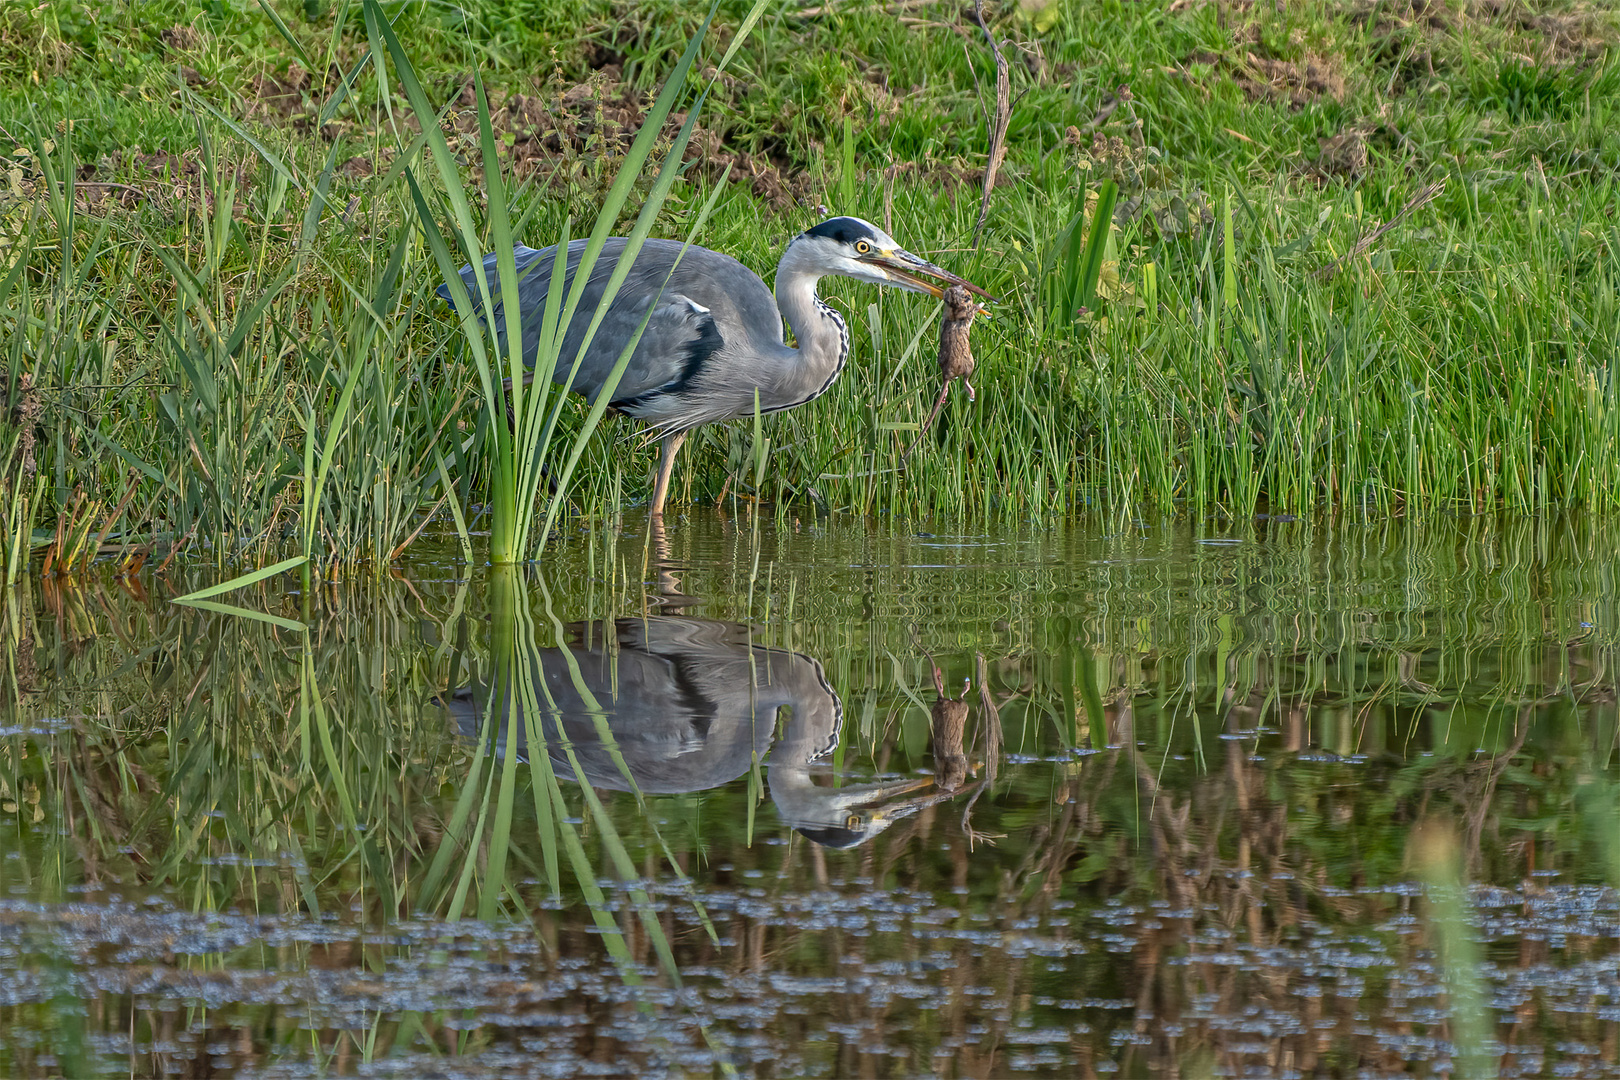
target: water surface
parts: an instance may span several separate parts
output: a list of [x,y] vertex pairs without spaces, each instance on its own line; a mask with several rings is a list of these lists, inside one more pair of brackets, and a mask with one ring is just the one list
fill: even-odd
[[492,572],[427,548],[391,575],[305,587],[292,575],[233,594],[231,603],[307,626],[307,632],[167,602],[206,580],[198,575],[35,582],[8,607],[0,773],[0,1074],[590,1076],[1386,1075],[1390,1074],[1620,1075],[1620,839],[1616,691],[1620,627],[1613,577],[1617,534],[1589,521],[1261,522],[925,533],[850,522],[795,527],[693,514],[656,538],[640,520],[577,531],[538,568]]

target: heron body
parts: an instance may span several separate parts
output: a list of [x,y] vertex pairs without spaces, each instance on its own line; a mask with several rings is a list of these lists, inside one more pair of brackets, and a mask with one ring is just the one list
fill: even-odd
[[[592,270],[576,311],[564,334],[554,379],[595,402],[605,393],[614,408],[645,423],[663,439],[663,454],[652,502],[652,514],[661,516],[675,454],[690,429],[709,423],[788,409],[814,400],[831,386],[849,358],[850,342],[845,320],[816,294],[819,278],[834,274],[940,296],[943,282],[979,289],[906,251],[879,228],[858,218],[835,217],[793,238],[778,264],[774,295],[758,275],[727,254],[666,240],[646,240],[582,356],[581,347],[627,240],[609,238]],[[557,250],[516,247],[517,291],[525,362],[533,368]],[[481,265],[491,296],[497,298],[492,320],[505,338],[504,305],[501,298],[493,253]],[[567,246],[564,296],[571,290],[588,241],[578,239]],[[613,368],[645,319],[646,327],[617,383],[612,381]],[[460,273],[476,303],[478,278],[469,265]],[[783,319],[793,331],[794,347],[784,341]]]

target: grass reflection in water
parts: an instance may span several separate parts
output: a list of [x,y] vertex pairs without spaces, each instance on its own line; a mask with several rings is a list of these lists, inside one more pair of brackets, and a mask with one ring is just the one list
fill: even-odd
[[295,579],[273,579],[232,601],[307,623],[307,634],[166,603],[199,582],[159,579],[36,584],[8,598],[0,822],[0,1073],[332,1073],[579,1074],[917,1075],[1430,1071],[1490,1062],[1508,1074],[1608,1075],[1620,1036],[1620,818],[1616,809],[1616,604],[1606,527],[1588,522],[1454,522],[1313,528],[1296,524],[936,537],[836,526],[788,532],[696,518],[672,530],[662,565],[639,525],[578,534],[537,571],[467,573],[455,560],[411,562],[393,581],[298,594]]

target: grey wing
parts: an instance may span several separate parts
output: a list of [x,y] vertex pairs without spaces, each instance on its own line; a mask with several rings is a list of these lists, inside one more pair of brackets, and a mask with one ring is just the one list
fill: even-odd
[[[514,255],[518,277],[518,293],[520,300],[520,310],[527,314],[532,308],[543,308],[555,249],[536,250],[520,244],[514,247]],[[496,301],[495,309],[498,315],[505,307],[500,302],[500,291],[497,254],[492,252],[483,258],[481,270],[489,292]],[[470,264],[460,269],[459,274],[475,307],[482,307],[478,282],[479,276]],[[441,284],[435,292],[446,302],[453,300],[449,284]],[[542,270],[537,279],[536,270]]]
[[[781,342],[781,324],[772,295],[758,276],[730,257],[699,247],[688,247],[677,266],[674,262],[682,247],[677,241],[647,240],[580,359],[571,387],[594,401],[604,389],[615,364],[652,306],[653,314],[609,400],[630,414],[664,424],[674,419],[655,406],[674,406],[674,397],[729,344],[746,345],[748,340]],[[540,250],[516,248],[525,361],[533,367],[556,250]],[[591,272],[562,344],[556,382],[566,382],[625,243],[621,237],[608,240]],[[571,241],[566,261],[567,288],[571,288],[587,241]],[[495,280],[495,255],[485,257],[483,268],[492,284]],[[472,291],[478,282],[470,265],[460,273]],[[497,302],[494,321],[504,337],[503,307]]]
[[623,351],[646,319],[646,325],[617,384],[611,388],[611,404],[632,415],[644,416],[659,396],[679,392],[725,343],[711,308],[681,289],[669,275],[669,253],[649,243],[642,250],[595,331],[582,358],[579,352],[613,271],[621,244],[609,243],[592,272],[564,339],[555,382],[567,382],[568,368],[578,359],[578,370],[571,387],[593,401],[608,388],[606,384]]

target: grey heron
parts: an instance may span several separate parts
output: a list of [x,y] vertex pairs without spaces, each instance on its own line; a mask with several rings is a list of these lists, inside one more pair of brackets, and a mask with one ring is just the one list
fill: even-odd
[[[728,784],[765,758],[770,795],[785,823],[819,845],[844,848],[863,843],[905,817],[955,794],[954,789],[912,794],[937,785],[933,777],[832,785],[829,758],[840,738],[844,710],[820,663],[807,655],[764,645],[742,624],[680,616],[644,616],[571,624],[566,646],[535,649],[529,659],[540,710],[532,729],[542,733],[555,775],[600,789],[659,794],[693,792]],[[514,692],[475,684],[440,699],[463,735],[477,739],[484,728],[489,697],[501,693],[499,718],[493,733],[497,756],[504,754]],[[517,755],[527,761],[529,724],[517,725]],[[791,716],[779,725],[779,712],[786,708]]]
[[[848,360],[851,345],[845,320],[816,294],[817,280],[831,274],[942,298],[947,285],[961,285],[988,300],[994,299],[975,285],[905,250],[882,229],[857,217],[833,217],[793,238],[778,263],[774,295],[759,276],[731,256],[704,248],[656,238],[645,241],[580,363],[571,387],[594,403],[605,388],[619,356],[653,306],[646,328],[609,402],[616,410],[642,421],[662,442],[662,454],[651,502],[651,515],[661,517],[675,457],[687,434],[697,426],[755,414],[774,413],[813,401],[832,385]],[[533,368],[556,248],[537,250],[520,245],[515,248],[525,364]],[[564,336],[555,382],[565,383],[626,240],[607,240]],[[576,239],[567,247],[565,296],[572,283],[588,241]],[[491,297],[500,298],[494,253],[482,262]],[[480,296],[473,266],[460,271],[472,297]],[[498,300],[492,320],[504,336],[503,304]],[[797,348],[784,344],[783,318],[792,330]],[[439,296],[450,299],[449,286],[440,285]]]

